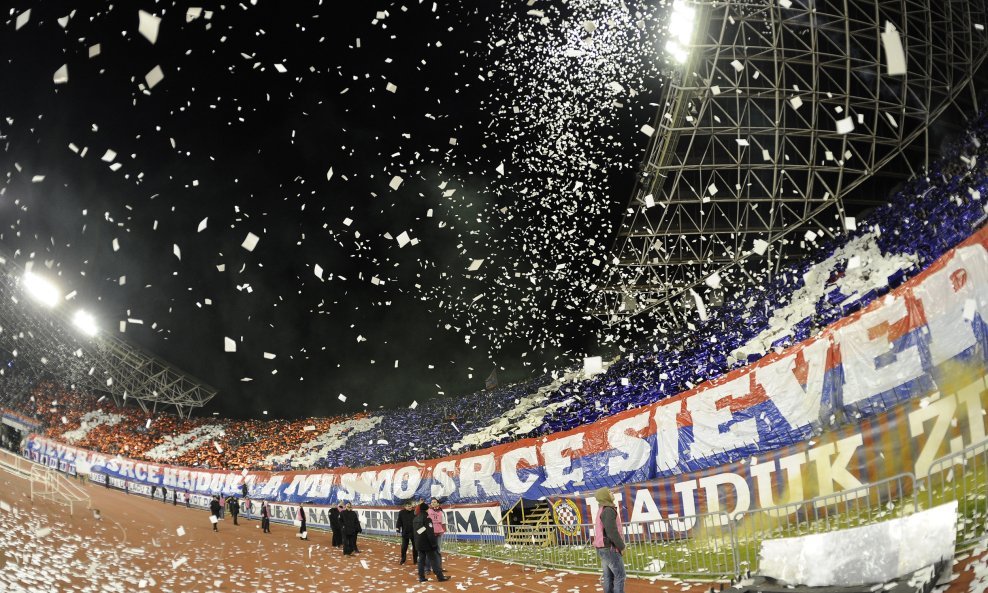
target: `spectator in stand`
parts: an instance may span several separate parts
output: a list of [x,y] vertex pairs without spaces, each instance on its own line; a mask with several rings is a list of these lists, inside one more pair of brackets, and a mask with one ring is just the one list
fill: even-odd
[[210,505],[211,521],[213,525],[213,531],[218,531],[218,522],[220,519],[220,515],[222,508],[218,497],[214,496],[211,500]]
[[268,507],[266,501],[262,501],[260,510],[262,533],[270,533],[270,512]]
[[442,570],[438,547],[438,542],[429,513],[429,506],[423,501],[419,507],[419,512],[415,517],[413,524],[413,530],[416,535],[416,548],[418,552],[418,570],[419,582],[426,582],[426,567],[430,564],[438,581],[448,581],[449,577],[445,576]]
[[233,520],[233,525],[238,525],[238,518],[240,507],[239,501],[236,497],[232,497],[227,500],[227,505]]
[[403,510],[398,512],[397,521],[397,532],[401,537],[400,560],[399,564],[405,564],[407,559],[407,550],[410,542],[412,547],[413,563],[418,564],[418,555],[415,548],[413,525],[415,516],[412,500],[405,503]]
[[605,487],[598,489],[595,493],[595,497],[599,506],[597,514],[594,520],[594,546],[601,560],[602,568],[602,583],[604,593],[624,593],[624,586],[626,575],[623,559],[623,553],[625,546],[622,535],[622,521],[613,496],[609,489]]
[[340,518],[343,534],[343,555],[349,555],[360,552],[357,546],[357,536],[362,530],[357,513],[352,508],[351,503],[347,502],[344,509],[340,514]]
[[329,514],[330,525],[332,532],[332,545],[334,548],[343,545],[342,526],[340,520],[341,511],[344,509],[343,504],[341,503],[330,509]]
[[306,514],[303,506],[300,502],[296,515],[296,523],[299,527],[298,537],[302,539],[307,539]]
[[433,528],[436,538],[436,552],[441,555],[441,547],[442,535],[447,531],[446,524],[445,514],[440,505],[440,501],[436,498],[432,498],[431,507],[427,512],[432,522]]

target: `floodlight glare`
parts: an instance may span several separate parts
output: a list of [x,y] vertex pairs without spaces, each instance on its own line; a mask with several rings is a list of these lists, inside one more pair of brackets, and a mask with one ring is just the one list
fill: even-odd
[[666,44],[665,49],[667,52],[676,62],[681,64],[685,62],[688,55],[688,53],[686,49],[673,40],[669,40]]
[[684,63],[688,55],[688,47],[692,42],[696,12],[695,8],[688,6],[684,0],[676,0],[673,5],[668,26],[669,40],[666,44],[665,48],[672,58],[680,63]]
[[95,336],[98,331],[95,319],[92,315],[82,310],[78,310],[74,316],[73,321],[77,328],[87,335],[90,336]]
[[57,304],[61,297],[60,291],[53,283],[46,279],[31,272],[26,272],[23,277],[23,283],[27,293],[33,298],[45,305],[49,307],[53,307]]

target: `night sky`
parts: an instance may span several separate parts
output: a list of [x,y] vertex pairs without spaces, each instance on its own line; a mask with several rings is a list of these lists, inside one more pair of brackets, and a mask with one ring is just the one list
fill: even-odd
[[[97,316],[101,329],[131,341],[219,389],[220,393],[204,412],[236,417],[329,415],[479,391],[495,367],[502,382],[523,380],[614,347],[585,315],[593,283],[599,280],[648,138],[638,129],[654,117],[660,70],[659,6],[621,1],[354,3],[262,0],[200,6],[166,3],[20,3],[5,13],[0,36],[0,247],[77,295],[59,306],[68,313],[83,307]],[[139,31],[139,9],[160,20],[154,43]],[[165,76],[152,89],[146,77],[157,65]],[[242,245],[250,232],[260,239],[251,252]],[[224,352],[225,337],[236,342],[236,352]],[[64,64],[69,80],[55,82]]]

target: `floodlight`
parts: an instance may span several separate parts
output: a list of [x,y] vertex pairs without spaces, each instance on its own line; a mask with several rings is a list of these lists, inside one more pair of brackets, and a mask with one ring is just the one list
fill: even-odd
[[98,331],[98,327],[94,317],[84,310],[78,310],[74,316],[73,321],[76,327],[89,336],[95,336]]
[[688,47],[692,42],[696,9],[687,5],[684,0],[676,0],[673,4],[668,26],[669,39],[665,45],[665,49],[673,59],[680,63],[684,63],[688,55]]
[[60,291],[53,283],[46,279],[31,272],[26,272],[23,277],[23,283],[26,291],[30,296],[48,307],[53,307],[57,304],[61,297]]
[[685,63],[688,53],[686,49],[673,40],[669,40],[666,44],[665,48],[668,54],[678,63]]

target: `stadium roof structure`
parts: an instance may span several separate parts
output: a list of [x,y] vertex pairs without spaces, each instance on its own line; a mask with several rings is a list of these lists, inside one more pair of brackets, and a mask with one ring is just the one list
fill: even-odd
[[28,364],[41,374],[49,374],[63,382],[91,393],[110,397],[120,406],[129,399],[135,401],[144,411],[156,411],[160,408],[174,407],[180,417],[189,417],[193,409],[203,406],[218,393],[216,389],[129,343],[105,332],[88,335],[76,326],[58,306],[50,307],[34,301],[24,290],[25,271],[9,257],[0,257],[0,347],[11,352],[19,363]]
[[[670,74],[653,124],[645,158],[615,240],[611,264],[598,284],[592,314],[611,326],[650,311],[679,325],[694,304],[690,289],[719,290],[718,278],[737,286],[754,283],[762,271],[777,272],[784,261],[796,258],[815,237],[846,232],[849,213],[880,203],[891,186],[928,166],[931,155],[931,125],[952,107],[968,114],[978,105],[975,77],[988,52],[986,0],[849,0],[822,2],[811,0],[676,0],[675,10],[688,14],[671,27],[677,35],[692,26],[692,37],[677,49],[682,65]],[[881,193],[872,184],[884,175],[886,183]]]

